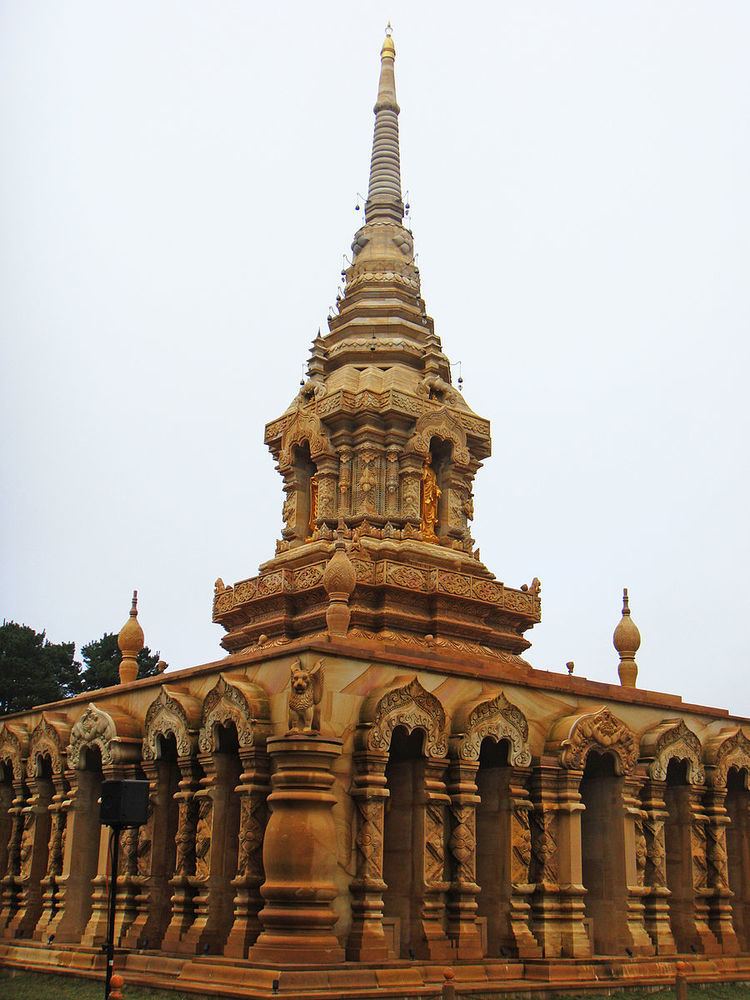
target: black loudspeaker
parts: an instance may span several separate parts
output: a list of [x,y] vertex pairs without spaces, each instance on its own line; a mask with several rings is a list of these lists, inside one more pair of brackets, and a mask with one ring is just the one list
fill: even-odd
[[104,780],[102,784],[100,804],[100,824],[115,827],[135,827],[145,824],[147,820],[149,793],[149,783],[145,780]]

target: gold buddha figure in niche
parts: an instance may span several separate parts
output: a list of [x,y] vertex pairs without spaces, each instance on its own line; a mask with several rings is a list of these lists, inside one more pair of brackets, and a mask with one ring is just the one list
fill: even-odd
[[421,529],[425,540],[433,542],[439,541],[435,530],[438,522],[438,502],[442,491],[438,486],[436,473],[432,465],[432,457],[429,453],[423,465],[421,481]]
[[308,531],[308,537],[312,536],[317,527],[316,523],[318,514],[318,478],[317,473],[311,476],[309,482],[309,508]]

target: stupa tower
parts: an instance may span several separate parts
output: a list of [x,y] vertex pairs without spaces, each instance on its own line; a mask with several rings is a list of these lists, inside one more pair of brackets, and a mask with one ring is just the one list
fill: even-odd
[[343,272],[345,288],[326,335],[315,338],[308,366],[308,379],[283,415],[266,426],[265,438],[284,480],[283,530],[273,559],[261,566],[260,575],[229,587],[217,580],[213,618],[228,631],[222,643],[229,651],[324,631],[329,598],[322,578],[337,538],[343,539],[357,579],[350,601],[352,639],[385,638],[408,644],[435,644],[526,664],[519,656],[530,644],[523,633],[541,618],[537,583],[517,591],[502,585],[480,561],[470,533],[474,476],[491,451],[489,422],[475,414],[451,382],[451,368],[422,297],[412,234],[405,224],[401,187],[394,42],[388,29],[382,48],[369,185],[363,225],[353,237],[351,266]]

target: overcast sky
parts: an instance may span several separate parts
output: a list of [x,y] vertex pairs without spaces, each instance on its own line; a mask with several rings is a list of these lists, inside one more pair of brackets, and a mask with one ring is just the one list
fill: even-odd
[[427,305],[450,359],[462,362],[466,399],[492,426],[494,454],[477,476],[474,532],[485,563],[508,585],[542,579],[543,621],[531,634],[533,664],[617,682],[612,636],[626,585],[642,638],[639,685],[750,715],[748,671],[748,366],[750,231],[750,5],[746,2],[612,2],[374,3],[2,2],[0,8],[0,260],[2,539],[0,614],[79,645],[122,626],[136,586],[146,641],[176,668],[217,658],[222,631],[210,622],[214,579],[237,582],[272,556],[281,525],[281,481],[263,444],[263,424],[282,413],[296,392],[311,341],[335,298],[342,258],[358,225],[357,192],[366,192],[380,46],[386,19],[393,20],[403,168]]

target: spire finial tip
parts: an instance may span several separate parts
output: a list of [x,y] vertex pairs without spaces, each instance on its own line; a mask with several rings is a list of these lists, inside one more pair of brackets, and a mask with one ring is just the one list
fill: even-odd
[[623,615],[630,614],[629,602],[628,589],[624,587],[623,592]]

